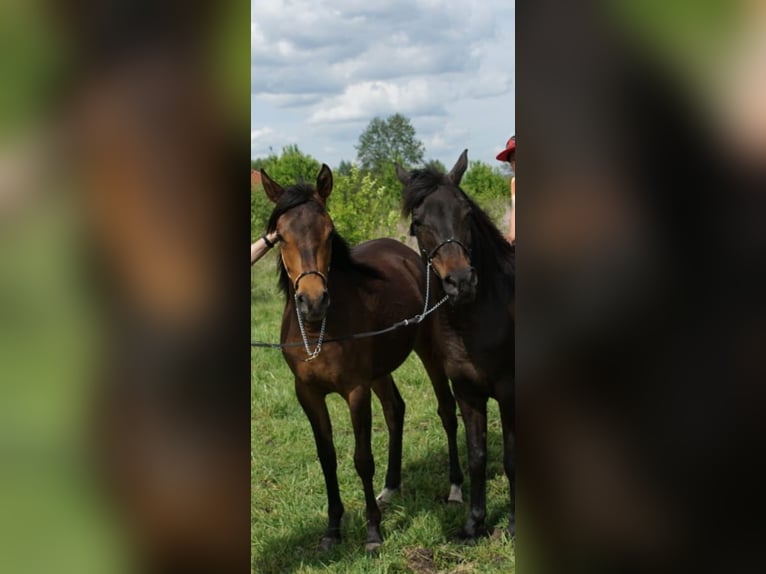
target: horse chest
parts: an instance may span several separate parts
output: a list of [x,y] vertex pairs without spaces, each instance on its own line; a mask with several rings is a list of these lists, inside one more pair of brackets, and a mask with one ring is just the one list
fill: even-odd
[[483,313],[478,310],[471,312],[447,311],[441,318],[443,340],[441,347],[448,377],[453,380],[469,380],[478,385],[491,380],[506,378],[506,374],[513,372],[513,359],[514,355],[512,322],[500,313]]

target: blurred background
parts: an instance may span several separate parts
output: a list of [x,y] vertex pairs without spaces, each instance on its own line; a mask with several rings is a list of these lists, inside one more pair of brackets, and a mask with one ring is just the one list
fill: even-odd
[[[10,572],[243,571],[249,563],[249,429],[248,268],[234,256],[250,235],[246,212],[249,8],[243,2],[11,1],[0,4],[0,457],[0,570]],[[658,0],[576,3],[541,0],[518,6],[517,118],[521,196],[518,201],[519,567],[523,571],[615,571],[628,560],[634,572],[694,565],[697,571],[749,572],[760,565],[764,474],[758,459],[764,448],[764,304],[766,120],[766,1]]]
[[568,3],[543,0],[518,6],[517,132],[519,136],[517,330],[519,514],[517,563],[520,571],[746,571],[763,568],[760,546],[763,474],[754,460],[764,447],[763,396],[764,289],[766,158],[766,5],[765,1],[637,1]]
[[249,563],[249,368],[248,269],[236,255],[248,238],[249,5],[241,2],[98,2],[86,0],[11,2],[0,3],[0,273],[0,568],[4,572],[97,572],[246,571]]

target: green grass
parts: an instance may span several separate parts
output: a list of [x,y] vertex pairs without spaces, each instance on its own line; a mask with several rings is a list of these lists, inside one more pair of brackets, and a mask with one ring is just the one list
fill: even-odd
[[[353,465],[353,435],[347,406],[338,394],[327,397],[338,460],[338,473],[341,495],[346,510],[342,525],[343,540],[336,548],[323,554],[316,548],[326,525],[327,502],[322,472],[317,457],[309,424],[294,395],[292,375],[278,350],[253,348],[251,366],[251,473],[252,571],[260,574],[328,572],[335,573],[507,573],[515,571],[514,543],[506,537],[485,538],[469,546],[452,540],[465,520],[466,506],[449,506],[442,502],[449,489],[446,437],[436,411],[436,401],[423,367],[414,353],[393,375],[407,406],[404,434],[402,490],[383,511],[382,531],[385,541],[378,554],[370,557],[364,551],[366,532],[362,487]],[[251,306],[251,332],[253,340],[276,342],[279,336],[284,296],[278,292],[270,255],[253,267]],[[501,432],[497,404],[490,400],[488,428],[488,521],[490,527],[506,527],[509,505],[507,481],[502,469]],[[379,402],[373,397],[373,450],[376,464],[375,493],[383,487],[387,457],[387,432]],[[458,439],[462,466],[467,476],[464,428],[461,421]],[[462,489],[468,502],[468,477]]]

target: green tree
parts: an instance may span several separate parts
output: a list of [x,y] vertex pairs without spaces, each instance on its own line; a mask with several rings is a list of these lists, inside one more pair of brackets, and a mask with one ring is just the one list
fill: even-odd
[[469,168],[462,179],[461,188],[482,207],[501,229],[504,229],[503,217],[510,200],[510,177],[498,167],[494,167],[477,160],[469,162]]
[[280,156],[272,154],[265,158],[258,158],[250,161],[252,169],[265,169],[271,178],[283,185],[290,185],[302,181],[313,183],[321,167],[320,162],[311,156],[300,151],[298,145],[293,144],[284,147]]
[[359,142],[356,148],[358,153],[357,158],[362,169],[374,173],[380,173],[381,168],[388,163],[396,161],[407,167],[412,167],[423,162],[425,148],[421,141],[417,139],[416,132],[409,119],[401,114],[397,113],[385,119],[378,117],[373,118],[359,138]]
[[355,164],[351,166],[349,175],[334,175],[334,189],[328,200],[328,210],[339,233],[352,245],[378,237],[396,237],[403,238],[399,225],[399,208],[396,194],[379,183],[372,174],[363,172]]
[[395,174],[394,164],[398,162],[406,168],[411,168],[421,165],[423,161],[425,150],[423,143],[417,139],[415,130],[408,118],[398,113],[383,119],[376,116],[368,125],[360,136],[357,146],[357,161],[362,171],[371,173],[379,182],[390,190],[398,190],[399,184]]
[[461,183],[461,187],[475,199],[489,199],[506,198],[509,193],[509,176],[502,173],[500,169],[489,165],[481,161],[478,160],[469,162],[469,168],[462,179]]
[[338,167],[334,171],[334,175],[347,176],[351,174],[353,165],[352,163],[346,160],[341,160]]

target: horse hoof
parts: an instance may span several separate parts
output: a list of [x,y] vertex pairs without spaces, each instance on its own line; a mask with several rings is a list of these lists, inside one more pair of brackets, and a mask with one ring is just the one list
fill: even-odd
[[456,543],[468,546],[476,544],[477,540],[475,535],[471,535],[471,534],[462,529],[453,537],[453,541]]
[[382,543],[378,541],[374,541],[370,542],[365,543],[365,551],[369,553],[377,553]]
[[461,487],[453,484],[450,488],[450,492],[447,499],[447,503],[452,503],[462,505],[464,501],[463,500]]
[[457,534],[456,539],[464,543],[475,543],[480,538],[487,536],[489,533],[487,529],[483,524],[479,526],[473,526],[470,528],[465,527]]
[[339,543],[339,539],[332,537],[325,536],[321,540],[320,544],[319,549],[324,552],[330,550]]
[[390,489],[386,486],[377,497],[376,500],[379,505],[385,505],[389,504],[394,495],[399,489]]

